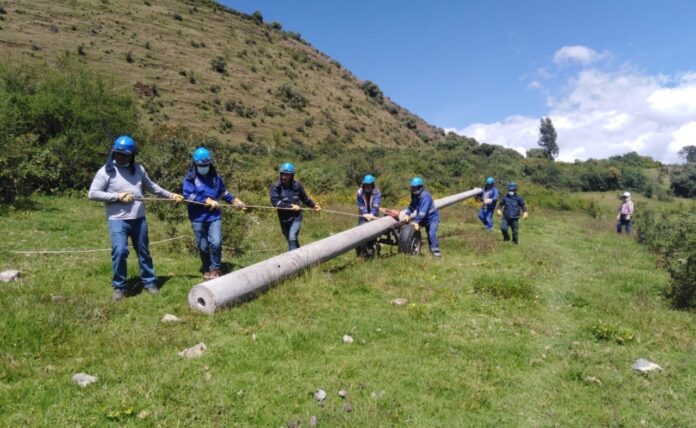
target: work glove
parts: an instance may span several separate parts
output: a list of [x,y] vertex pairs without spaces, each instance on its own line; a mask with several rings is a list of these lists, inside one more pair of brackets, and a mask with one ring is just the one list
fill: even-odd
[[377,217],[369,213],[365,214],[362,215],[362,216],[365,220],[370,221],[375,220]]
[[492,199],[488,198],[485,198],[483,201],[485,205],[488,205],[492,203]]
[[132,194],[128,192],[122,192],[118,193],[118,201],[122,203],[129,204],[133,202],[134,198],[133,194]]
[[299,205],[295,204],[291,204],[291,207],[290,208],[294,211],[300,211],[301,209],[301,207]]
[[184,202],[184,197],[181,195],[176,193],[172,193],[170,197],[173,200],[178,204]]
[[245,203],[238,198],[235,198],[232,202],[232,204],[233,208],[245,211],[247,210],[247,207]]
[[617,221],[619,221],[621,216],[619,213],[616,218]]
[[412,222],[410,223],[416,231],[419,231],[420,230],[420,226],[419,224],[415,222]]
[[315,204],[314,208],[313,208],[315,212],[321,212],[322,208],[317,204]]
[[498,210],[497,208],[496,213],[498,216],[502,216],[502,212],[499,208]]
[[403,222],[409,222],[410,220],[410,216],[407,214],[403,213],[402,215],[401,213],[399,220]]
[[219,203],[215,200],[211,198],[207,198],[205,202],[206,207],[211,211],[220,209],[220,207]]
[[528,212],[525,211],[522,216],[522,218],[523,220],[528,218]]
[[631,220],[631,215],[626,215],[626,220],[629,221]]

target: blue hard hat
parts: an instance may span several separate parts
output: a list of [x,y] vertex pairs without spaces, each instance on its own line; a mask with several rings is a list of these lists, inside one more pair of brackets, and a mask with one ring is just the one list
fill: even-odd
[[296,169],[293,163],[287,162],[284,163],[279,166],[279,172],[282,173],[295,174]]
[[517,190],[518,189],[518,185],[514,182],[510,182],[507,186],[508,190],[513,191]]
[[485,183],[488,184],[494,184],[495,182],[494,178],[489,176],[489,177],[486,178]]
[[362,182],[363,185],[370,184],[374,184],[375,182],[375,178],[373,175],[367,174],[369,175],[365,175]]
[[420,177],[413,177],[410,183],[411,188],[412,187],[416,187],[423,186],[424,184],[424,182],[422,178]]
[[115,152],[122,153],[128,155],[133,155],[136,151],[136,143],[131,137],[126,135],[123,135],[116,138],[112,147],[112,151]]
[[198,147],[193,153],[192,157],[194,164],[201,166],[208,165],[212,163],[212,158],[210,152],[206,148],[202,147]]

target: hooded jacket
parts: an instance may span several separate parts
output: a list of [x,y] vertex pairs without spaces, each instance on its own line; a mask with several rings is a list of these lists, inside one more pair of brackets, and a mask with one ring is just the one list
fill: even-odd
[[[183,195],[186,200],[200,203],[204,203],[209,198],[216,200],[222,199],[229,204],[235,199],[234,195],[228,192],[222,178],[217,172],[215,168],[211,165],[208,174],[204,176],[198,174],[195,166],[192,166],[186,175],[183,181]],[[188,204],[188,216],[191,221],[198,222],[211,222],[221,219],[221,209],[211,210],[204,206],[196,204]]]

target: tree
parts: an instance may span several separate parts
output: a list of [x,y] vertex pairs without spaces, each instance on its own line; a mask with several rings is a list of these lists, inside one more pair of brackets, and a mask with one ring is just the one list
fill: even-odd
[[538,144],[544,151],[549,159],[554,159],[559,153],[559,148],[556,141],[557,139],[557,133],[550,118],[547,117],[540,120],[540,131]]
[[684,146],[678,153],[678,155],[689,163],[691,163],[696,162],[696,146],[692,145],[687,145],[689,146]]

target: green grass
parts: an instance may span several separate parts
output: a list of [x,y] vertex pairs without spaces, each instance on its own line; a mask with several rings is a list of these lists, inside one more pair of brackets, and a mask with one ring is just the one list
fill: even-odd
[[[352,252],[280,284],[254,301],[209,317],[188,311],[186,295],[199,280],[198,261],[177,243],[151,247],[157,271],[166,281],[160,296],[137,295],[115,305],[111,302],[109,254],[28,256],[9,254],[11,249],[109,248],[102,206],[79,198],[39,197],[24,209],[0,211],[0,269],[20,268],[22,280],[0,286],[0,426],[282,426],[297,420],[305,427],[313,414],[323,426],[640,426],[695,426],[696,372],[693,314],[670,310],[658,294],[668,278],[645,248],[613,232],[613,221],[570,212],[536,211],[521,226],[519,246],[504,245],[498,234],[484,234],[470,206],[444,209],[441,227],[443,259],[394,255],[371,261],[357,260]],[[284,246],[274,216],[255,214],[247,255],[224,258],[238,268],[265,258]],[[309,215],[302,226],[303,243],[318,239],[353,225],[352,218]],[[658,362],[666,371],[648,376],[635,375],[629,366],[639,357]],[[199,359],[183,360],[176,353],[199,342],[207,343],[208,353]],[[83,389],[71,384],[71,374],[82,371],[99,377],[99,382]],[[150,216],[151,241],[165,238],[165,226]],[[158,321],[166,313],[178,314],[184,322],[168,326]],[[337,391],[346,388],[353,412],[345,413]],[[311,395],[318,387],[328,391],[326,403],[320,407]],[[397,296],[410,301],[401,307],[389,303]],[[344,333],[356,339],[350,346],[342,343]],[[354,207],[329,204],[325,207],[352,211]],[[64,303],[52,303],[51,295],[65,296]],[[136,272],[134,256],[130,256],[130,273]],[[180,233],[190,233],[188,224],[181,224]]]

